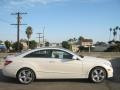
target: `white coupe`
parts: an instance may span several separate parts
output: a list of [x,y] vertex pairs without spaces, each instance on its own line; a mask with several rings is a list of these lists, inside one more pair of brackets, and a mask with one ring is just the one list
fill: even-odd
[[28,84],[35,80],[36,79],[69,79],[84,78],[88,78],[92,81],[96,83],[102,82],[107,78],[109,78],[113,76],[113,69],[111,63],[107,60],[102,59],[94,57],[82,56],[80,56],[68,50],[61,48],[38,48],[40,49],[36,49],[28,51],[23,53],[17,54],[13,56],[7,56],[5,59],[4,67],[2,71],[5,76],[16,78],[20,83],[24,84]]

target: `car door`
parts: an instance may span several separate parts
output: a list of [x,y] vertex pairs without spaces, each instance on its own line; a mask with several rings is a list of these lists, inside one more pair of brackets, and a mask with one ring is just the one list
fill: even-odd
[[83,73],[83,68],[82,70],[83,65],[82,67],[82,61],[78,60],[73,60],[73,56],[75,55],[72,55],[72,54],[65,51],[59,50],[57,50],[53,49],[52,52],[52,56],[51,54],[52,60],[51,58],[51,62],[50,64],[49,62],[51,71],[55,72],[59,74],[60,77],[61,75],[61,78],[78,78],[82,77]]

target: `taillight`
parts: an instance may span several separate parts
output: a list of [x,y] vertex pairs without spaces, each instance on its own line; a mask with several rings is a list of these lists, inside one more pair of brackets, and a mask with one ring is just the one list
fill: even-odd
[[6,60],[4,64],[4,66],[9,65],[11,62],[12,64],[12,61],[8,61]]

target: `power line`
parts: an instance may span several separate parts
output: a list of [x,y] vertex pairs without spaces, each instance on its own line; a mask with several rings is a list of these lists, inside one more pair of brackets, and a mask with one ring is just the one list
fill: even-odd
[[17,24],[10,24],[13,25],[17,25],[17,39],[18,45],[17,50],[19,51],[20,50],[19,47],[19,39],[20,29],[20,25],[28,25],[26,24],[21,24],[21,21],[20,20],[22,19],[21,15],[24,14],[28,14],[26,13],[16,12],[18,13],[11,13],[11,15],[17,15]]

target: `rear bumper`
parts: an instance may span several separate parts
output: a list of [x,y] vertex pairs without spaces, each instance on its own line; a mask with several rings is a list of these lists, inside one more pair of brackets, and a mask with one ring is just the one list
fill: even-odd
[[5,66],[2,70],[2,74],[5,76],[9,77],[16,78],[16,74],[14,70],[10,69],[7,68],[6,70]]

